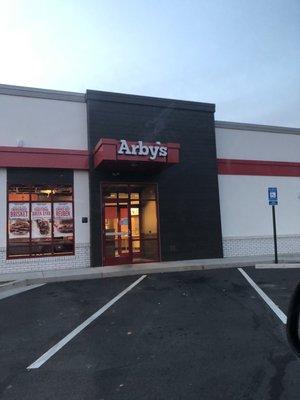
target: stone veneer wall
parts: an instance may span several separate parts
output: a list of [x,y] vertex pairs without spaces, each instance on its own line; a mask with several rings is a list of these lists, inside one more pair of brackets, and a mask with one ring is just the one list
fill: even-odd
[[[273,236],[254,236],[250,237],[223,237],[223,245],[224,257],[244,256],[261,255],[270,255],[274,253],[274,245]],[[289,254],[300,253],[300,235],[279,235],[277,241],[279,254]]]
[[0,274],[3,273],[24,272],[59,269],[86,268],[90,267],[90,245],[81,243],[75,245],[75,255],[69,256],[58,256],[29,258],[15,259],[6,260],[6,248],[0,248]]

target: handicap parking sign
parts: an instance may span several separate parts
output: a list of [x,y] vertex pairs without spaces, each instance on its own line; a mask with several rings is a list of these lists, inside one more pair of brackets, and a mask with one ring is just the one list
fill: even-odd
[[269,205],[278,205],[278,197],[277,188],[275,187],[269,187],[268,190],[268,197]]

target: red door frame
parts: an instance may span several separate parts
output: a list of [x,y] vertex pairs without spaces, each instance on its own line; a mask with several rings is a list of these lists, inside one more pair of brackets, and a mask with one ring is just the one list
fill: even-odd
[[[130,204],[129,199],[122,200],[122,203],[127,203],[127,205],[120,205],[118,199],[111,202],[116,204],[110,207],[117,207],[117,213],[118,225],[117,229],[118,233],[121,232],[121,209],[127,209],[128,227],[128,250],[129,248],[128,254],[121,255],[119,258],[106,256],[106,247],[105,245],[107,241],[106,238],[105,227],[103,226],[105,219],[105,204],[103,204],[102,223],[102,239],[103,247],[102,245],[103,251],[103,261],[105,260],[105,265],[109,265],[132,264],[132,244],[130,239],[131,233],[130,209]],[[120,253],[122,254],[122,239],[121,235],[117,235],[118,237],[117,242],[118,240],[118,248]],[[114,241],[115,243],[115,236]]]
[[[133,261],[132,239],[131,218],[131,203],[130,196],[131,192],[130,187],[133,186],[138,186],[142,187],[149,186],[154,186],[155,190],[156,213],[157,219],[157,239],[150,239],[152,240],[156,240],[158,247],[157,261],[161,261],[161,251],[160,228],[159,201],[157,183],[149,182],[117,182],[105,181],[100,183],[100,194],[102,210],[101,240],[102,254],[102,265],[113,265],[132,264],[137,263]],[[128,194],[128,199],[120,199],[123,203],[127,202],[128,212],[128,228],[130,233],[128,238],[129,240],[129,248],[130,260],[120,263],[118,259],[114,258],[107,258],[105,248],[105,225],[104,227],[105,219],[105,203],[103,195],[103,186],[128,186],[129,189]],[[115,200],[110,200],[114,203],[115,202],[118,208],[119,200],[118,198]],[[154,260],[148,261],[138,261],[138,263],[141,263],[153,262]],[[140,236],[140,243],[142,243],[141,234]],[[122,257],[121,261],[125,260]],[[141,222],[141,215],[140,217],[140,224]],[[140,203],[139,206],[140,209]]]

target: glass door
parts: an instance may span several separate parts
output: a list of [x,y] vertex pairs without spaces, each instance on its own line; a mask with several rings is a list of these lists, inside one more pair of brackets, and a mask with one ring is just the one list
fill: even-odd
[[157,261],[160,259],[159,248],[158,215],[157,197],[156,185],[152,184],[139,184],[102,184],[103,216],[103,265],[109,265],[139,263]]
[[105,206],[104,213],[105,226],[104,235],[104,252],[106,264],[110,265],[131,263],[132,261],[129,222],[129,205],[120,204],[116,203],[116,204]]

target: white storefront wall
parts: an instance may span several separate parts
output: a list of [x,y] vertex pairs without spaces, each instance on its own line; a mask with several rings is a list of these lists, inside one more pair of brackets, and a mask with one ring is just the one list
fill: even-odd
[[21,140],[24,147],[50,148],[59,149],[87,150],[87,125],[86,106],[85,102],[55,100],[51,99],[36,98],[6,95],[0,94],[0,146],[18,146]]
[[[300,130],[286,128],[282,128],[286,133],[279,133],[254,130],[242,130],[218,128],[218,122],[216,122],[216,138],[217,158],[248,160],[275,161],[300,162]],[[287,133],[290,129],[291,132],[298,131],[298,134]]]
[[[55,99],[55,97],[69,96],[45,91],[33,90],[34,97],[30,97],[25,89],[26,96],[0,94],[0,146],[18,146],[41,148],[81,150],[87,150],[87,127],[86,104],[83,97],[72,101]],[[41,257],[6,260],[7,202],[7,195],[6,191],[7,185],[6,169],[0,167],[0,273],[53,269],[78,268],[90,267],[90,263],[89,188],[89,171],[74,171],[74,207],[75,229],[75,255],[67,256]],[[82,217],[88,217],[88,223],[82,223]],[[39,95],[53,98],[38,98]]]
[[[272,176],[218,175],[224,256],[239,256],[273,254],[274,250],[273,243],[273,238],[271,206],[267,203],[267,187],[278,187],[279,204],[276,208],[278,243],[278,250],[280,254],[291,253],[300,253],[300,177]],[[273,132],[268,132],[261,130],[252,131],[248,130],[227,129],[216,127],[217,158],[222,159],[230,159],[272,161],[300,162],[300,134],[288,133],[287,129],[283,128],[283,133]]]

